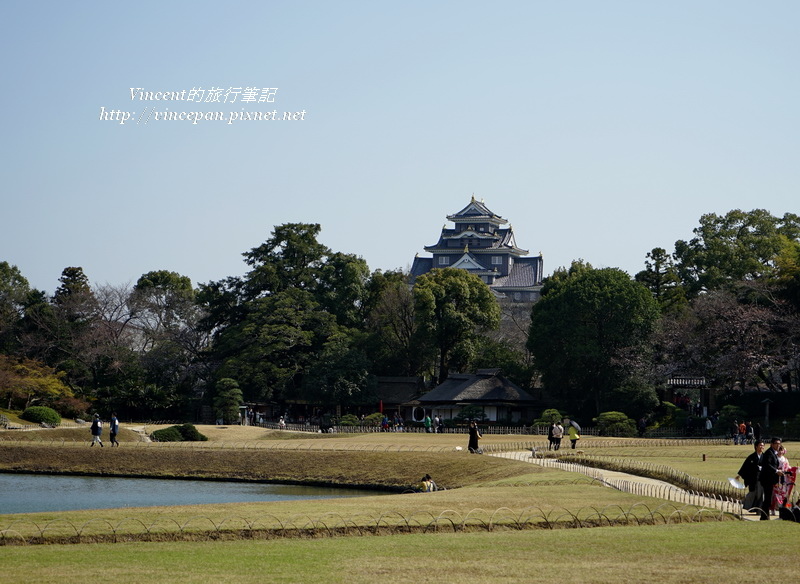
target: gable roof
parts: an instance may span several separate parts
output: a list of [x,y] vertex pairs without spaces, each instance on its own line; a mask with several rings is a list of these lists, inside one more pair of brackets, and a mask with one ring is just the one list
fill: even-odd
[[480,370],[475,374],[451,374],[442,384],[417,399],[421,404],[444,403],[474,403],[487,405],[491,403],[518,403],[535,402],[534,397],[518,386],[505,378],[496,370]]
[[398,377],[382,376],[376,378],[377,384],[374,393],[376,400],[383,401],[385,405],[399,404],[413,400],[420,394],[424,384],[423,380],[418,377]]
[[493,223],[497,225],[501,225],[507,223],[505,219],[489,210],[482,201],[477,201],[473,196],[469,204],[464,208],[458,212],[447,217],[449,220],[457,223],[467,221],[483,221]]

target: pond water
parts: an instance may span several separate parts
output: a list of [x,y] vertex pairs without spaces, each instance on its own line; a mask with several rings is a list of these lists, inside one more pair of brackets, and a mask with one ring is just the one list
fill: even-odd
[[305,499],[318,499],[390,494],[384,491],[258,483],[132,478],[62,476],[0,473],[0,514],[91,509],[249,502],[279,501]]

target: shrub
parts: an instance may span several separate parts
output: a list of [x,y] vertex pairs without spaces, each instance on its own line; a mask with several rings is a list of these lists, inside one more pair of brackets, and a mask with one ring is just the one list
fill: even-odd
[[455,417],[456,420],[460,422],[465,422],[473,420],[481,422],[486,420],[487,418],[482,407],[477,405],[468,405],[461,408],[459,412]]
[[189,423],[187,423],[176,427],[185,441],[207,441],[208,437],[200,433],[194,425]]
[[70,419],[89,419],[88,413],[87,413],[90,407],[90,403],[80,398],[72,397],[63,397],[52,403],[53,409],[55,409],[62,417]]
[[602,412],[594,421],[598,428],[599,435],[604,436],[629,437],[633,437],[637,435],[636,425],[634,420],[627,417],[623,412]]
[[346,414],[341,417],[339,421],[339,425],[344,426],[356,426],[360,425],[360,421],[358,417],[352,414]]
[[555,409],[546,409],[539,418],[533,421],[532,425],[536,426],[538,425],[549,426],[552,422],[557,421],[561,421],[563,417],[559,410]]
[[383,414],[379,412],[376,412],[365,417],[365,424],[371,426],[380,426],[383,416]]
[[202,441],[208,441],[208,438],[200,433],[193,424],[187,424],[171,426],[163,429],[154,431],[151,435],[151,439],[160,442]]
[[24,410],[20,417],[21,419],[35,423],[44,423],[51,426],[58,426],[61,422],[61,417],[56,411],[51,408],[43,406],[31,406]]
[[151,435],[151,439],[158,442],[179,442],[184,441],[183,436],[176,425],[170,427],[154,431]]

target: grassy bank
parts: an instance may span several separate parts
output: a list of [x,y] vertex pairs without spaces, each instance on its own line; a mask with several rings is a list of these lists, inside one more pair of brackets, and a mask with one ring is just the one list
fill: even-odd
[[505,479],[536,471],[529,464],[490,457],[482,457],[460,452],[433,453],[419,452],[366,452],[283,450],[184,448],[168,445],[151,444],[132,448],[105,448],[82,446],[51,446],[32,444],[4,445],[0,470],[11,472],[65,473],[110,476],[133,476],[205,479],[217,479],[361,486],[402,491],[418,483],[422,475],[429,472],[441,486],[451,489],[478,483]]
[[[146,582],[223,583],[241,584],[270,582],[303,583],[322,581],[327,583],[422,582],[489,582],[508,583],[537,581],[550,578],[562,584],[614,583],[623,580],[634,582],[725,584],[741,580],[743,571],[769,573],[771,581],[795,581],[800,552],[794,543],[798,536],[797,525],[778,522],[734,523],[727,522],[648,527],[619,527],[599,529],[542,531],[504,531],[456,534],[420,534],[384,537],[361,537],[262,541],[105,544],[0,548],[4,576],[10,581],[20,583],[51,581],[80,582],[94,579],[123,584]],[[745,550],[752,550],[754,541],[782,542],[780,557],[761,551],[744,556]]]

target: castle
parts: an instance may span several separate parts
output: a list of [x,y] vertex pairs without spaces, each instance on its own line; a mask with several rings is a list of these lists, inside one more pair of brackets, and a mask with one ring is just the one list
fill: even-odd
[[455,268],[464,269],[478,276],[487,284],[498,299],[514,302],[535,302],[539,297],[542,286],[543,256],[526,256],[528,251],[517,247],[512,226],[504,227],[508,222],[488,209],[482,201],[477,201],[473,196],[470,202],[464,209],[446,218],[455,224],[453,228],[443,227],[437,244],[424,247],[425,251],[431,253],[433,257],[415,257],[411,270],[411,277],[415,278],[435,268]]

